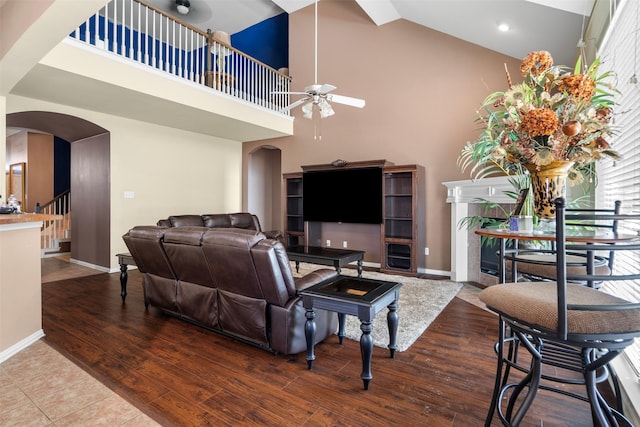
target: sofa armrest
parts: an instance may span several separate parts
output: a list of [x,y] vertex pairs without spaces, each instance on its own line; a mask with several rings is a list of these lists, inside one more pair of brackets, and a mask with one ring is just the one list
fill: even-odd
[[309,287],[331,278],[338,277],[338,273],[332,269],[320,269],[309,273],[304,276],[300,278],[295,278],[295,284],[297,293]]
[[268,231],[264,231],[263,234],[269,239],[277,240],[284,244],[284,237],[283,233],[279,230],[270,230]]

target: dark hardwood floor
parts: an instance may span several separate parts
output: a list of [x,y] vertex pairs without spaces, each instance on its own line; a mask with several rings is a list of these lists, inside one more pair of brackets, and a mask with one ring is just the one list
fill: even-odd
[[[309,371],[303,354],[291,356],[275,355],[162,314],[156,308],[144,309],[140,273],[135,269],[129,273],[128,297],[125,305],[121,303],[119,273],[105,273],[43,284],[43,325],[47,342],[106,385],[162,424],[181,426],[213,425],[344,426],[480,426],[484,423],[495,373],[495,356],[493,351],[497,322],[494,315],[456,297],[411,348],[391,359],[386,349],[375,347],[372,368],[374,377],[368,391],[364,391],[360,377],[361,363],[358,341],[346,340],[341,347],[334,336],[317,346],[314,368]],[[584,402],[541,391],[524,424],[528,426],[591,426],[589,408]]]

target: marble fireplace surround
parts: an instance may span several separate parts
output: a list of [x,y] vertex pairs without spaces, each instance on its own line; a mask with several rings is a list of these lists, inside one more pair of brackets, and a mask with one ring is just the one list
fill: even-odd
[[451,204],[451,281],[472,281],[488,285],[497,283],[497,277],[485,274],[480,271],[480,238],[473,231],[459,225],[461,220],[467,216],[478,215],[493,217],[503,217],[504,213],[499,209],[490,210],[486,212],[480,204],[482,199],[498,203],[509,213],[515,201],[504,192],[514,190],[506,176],[472,180],[442,182],[447,188],[447,195],[446,202]]

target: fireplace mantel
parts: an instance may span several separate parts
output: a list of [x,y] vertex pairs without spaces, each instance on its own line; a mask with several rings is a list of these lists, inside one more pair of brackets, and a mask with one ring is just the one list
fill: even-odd
[[469,245],[468,230],[464,228],[460,229],[459,224],[461,220],[469,215],[469,204],[480,203],[484,200],[504,204],[514,204],[514,199],[507,195],[507,191],[515,191],[513,187],[506,176],[472,180],[442,182],[448,188],[446,202],[451,204],[451,280],[456,281],[469,281]]

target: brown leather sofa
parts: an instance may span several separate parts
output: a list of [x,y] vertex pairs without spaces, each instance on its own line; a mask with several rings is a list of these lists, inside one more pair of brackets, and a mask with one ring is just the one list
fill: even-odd
[[[159,226],[136,226],[122,237],[143,276],[144,304],[157,307],[169,314],[277,353],[296,354],[306,350],[304,327],[306,316],[298,292],[306,287],[337,276],[333,269],[317,270],[301,278],[294,278],[284,246],[278,240],[268,239],[262,232],[237,228],[211,228],[196,226],[163,227]],[[337,330],[337,314],[316,309],[316,344]]]
[[193,226],[199,226],[211,228],[236,228],[260,231],[264,233],[267,238],[276,239],[280,241],[284,244],[282,231],[275,230],[263,231],[257,216],[253,214],[245,212],[237,213],[211,214],[197,215],[193,214],[169,216],[167,219],[162,219],[157,222],[158,226],[170,227]]

